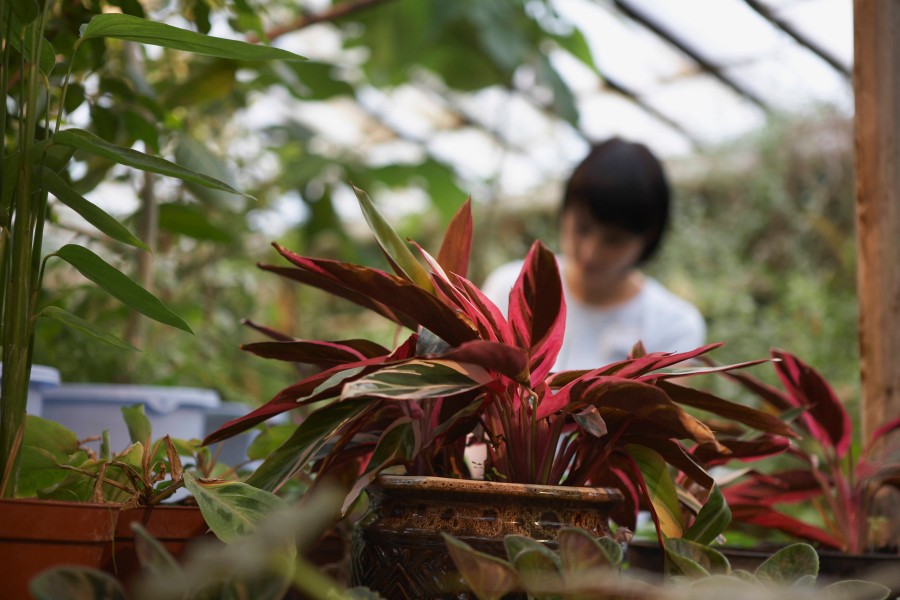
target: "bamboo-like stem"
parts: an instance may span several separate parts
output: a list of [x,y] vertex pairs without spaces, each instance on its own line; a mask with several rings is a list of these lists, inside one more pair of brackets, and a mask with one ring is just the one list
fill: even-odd
[[[28,94],[24,106],[24,126],[20,131],[19,179],[15,192],[15,215],[13,227],[11,265],[8,273],[6,302],[4,320],[2,397],[3,403],[3,418],[0,424],[0,468],[4,468],[4,477],[13,482],[3,492],[8,498],[15,494],[15,481],[18,468],[18,455],[13,446],[13,441],[24,420],[31,366],[30,327],[33,316],[30,310],[30,300],[32,285],[32,247],[33,236],[32,211],[34,210],[31,185],[32,165],[31,151],[34,145],[37,120],[37,95],[39,75],[39,63],[33,62],[23,71],[27,75],[23,82]],[[32,56],[38,56],[46,15],[45,11],[41,16],[40,26],[32,29],[30,44]]]

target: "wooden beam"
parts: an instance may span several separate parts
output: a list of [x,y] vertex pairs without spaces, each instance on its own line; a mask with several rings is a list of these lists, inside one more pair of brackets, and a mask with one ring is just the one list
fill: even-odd
[[900,72],[895,68],[900,62],[900,3],[881,0],[855,0],[854,5],[854,74],[856,145],[856,207],[858,250],[858,292],[859,296],[863,439],[889,420],[900,417]]
[[704,70],[741,96],[747,99],[767,113],[771,112],[770,108],[762,98],[724,73],[721,68],[713,63],[707,58],[695,50],[672,33],[649,15],[631,4],[625,0],[614,0],[615,6],[631,19],[639,23],[653,32],[658,36],[669,43],[694,61]]
[[745,0],[748,5],[761,16],[792,38],[798,43],[808,49],[830,65],[834,69],[846,78],[850,79],[852,75],[850,69],[839,60],[829,51],[824,48],[802,33],[792,25],[785,20],[779,17],[768,7],[758,0]]

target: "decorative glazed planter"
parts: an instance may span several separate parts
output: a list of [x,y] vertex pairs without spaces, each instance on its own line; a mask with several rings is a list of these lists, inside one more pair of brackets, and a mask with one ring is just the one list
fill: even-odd
[[505,558],[503,537],[510,534],[524,535],[539,541],[553,544],[561,527],[580,527],[598,536],[609,533],[609,513],[623,496],[615,489],[531,485],[431,477],[381,476],[369,488],[369,510],[354,530],[352,548],[351,583],[368,587],[388,598],[474,598],[466,589],[446,549],[441,533],[449,533],[481,551]]
[[28,582],[40,572],[58,565],[73,565],[102,569],[114,538],[119,506],[111,505],[21,499],[0,500],[0,563],[3,569],[3,598],[29,599]]

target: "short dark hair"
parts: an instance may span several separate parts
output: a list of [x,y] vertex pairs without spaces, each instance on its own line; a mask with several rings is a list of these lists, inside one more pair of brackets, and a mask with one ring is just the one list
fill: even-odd
[[659,246],[669,219],[670,199],[670,189],[662,164],[646,146],[615,137],[591,147],[588,155],[574,170],[566,186],[562,204],[562,212],[575,205],[584,205],[598,222],[624,228],[630,232],[648,236],[646,246],[637,263],[643,263],[653,256]]

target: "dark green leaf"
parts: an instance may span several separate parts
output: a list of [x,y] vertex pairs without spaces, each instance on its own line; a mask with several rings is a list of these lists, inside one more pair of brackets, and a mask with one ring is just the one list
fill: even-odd
[[7,6],[11,7],[12,13],[18,20],[20,26],[28,25],[37,18],[40,13],[40,9],[37,0],[18,0],[14,2],[10,2]]
[[153,319],[180,329],[189,333],[193,333],[188,325],[153,295],[89,250],[83,247],[69,244],[62,247],[55,254],[71,264],[86,277],[123,303]]
[[266,459],[246,481],[250,484],[266,490],[274,490],[304,467],[336,432],[348,422],[357,417],[372,404],[372,400],[363,398],[329,404],[311,413],[297,428],[288,440]]
[[121,411],[128,430],[130,439],[132,443],[140,443],[148,447],[152,437],[152,428],[149,419],[146,417],[143,403],[139,403],[134,405],[121,407]]
[[148,247],[115,219],[94,204],[84,198],[74,190],[58,175],[45,167],[42,172],[43,177],[42,181],[46,189],[66,205],[103,233],[120,242],[149,251]]
[[305,60],[304,58],[291,52],[273,47],[249,44],[244,42],[213,37],[124,14],[102,14],[94,17],[81,31],[82,39],[100,37],[120,39],[222,58],[241,60]]
[[38,316],[49,318],[58,322],[73,330],[78,331],[106,344],[123,350],[134,351],[140,350],[121,339],[98,327],[98,326],[56,306],[48,306],[41,310]]
[[209,527],[222,541],[229,543],[255,530],[262,519],[276,509],[286,507],[286,501],[271,493],[241,482],[227,481],[205,481],[196,479],[187,471],[184,476],[185,485],[194,497]]
[[186,181],[236,194],[241,192],[222,182],[185,168],[166,160],[130,149],[111,144],[91,133],[80,129],[66,129],[55,134],[52,139],[55,144],[60,144],[76,148],[97,156],[108,159],[121,164],[143,170],[177,178]]
[[65,105],[65,112],[70,114],[76,110],[84,102],[85,96],[85,90],[82,85],[75,83],[70,83],[68,89],[66,90]]
[[703,544],[709,544],[725,530],[731,521],[731,512],[718,486],[714,484],[704,505],[696,517],[693,523],[684,533],[683,538]]

